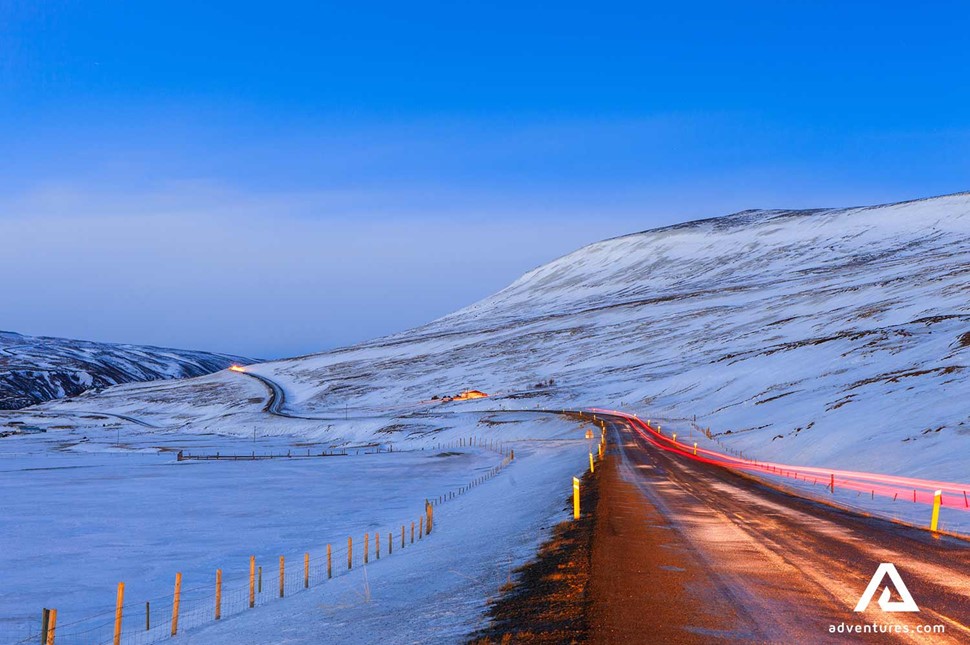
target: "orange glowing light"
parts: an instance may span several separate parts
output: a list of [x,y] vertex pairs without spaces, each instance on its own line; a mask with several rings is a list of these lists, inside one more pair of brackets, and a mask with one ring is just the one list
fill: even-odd
[[245,372],[245,368],[243,366],[237,365],[234,364],[228,368],[230,371],[239,372]]
[[477,390],[467,390],[462,392],[453,399],[456,400],[465,400],[482,398],[486,398],[489,396],[487,393]]

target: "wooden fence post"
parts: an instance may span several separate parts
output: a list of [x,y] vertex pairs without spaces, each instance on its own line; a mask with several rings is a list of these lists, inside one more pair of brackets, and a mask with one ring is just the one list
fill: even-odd
[[365,565],[369,562],[369,533],[365,533],[364,538],[364,542],[363,561]]
[[48,624],[46,634],[46,645],[55,645],[56,626],[57,616],[57,610],[53,608],[49,610],[48,619]]
[[310,556],[307,551],[304,556],[304,587],[309,589],[309,578],[310,560]]
[[420,541],[423,537],[424,529],[424,518],[423,516],[419,518],[419,532],[418,536]]
[[217,569],[216,574],[215,604],[215,615],[214,613],[215,620],[220,620],[221,618],[222,583],[222,573],[221,569]]
[[432,531],[433,523],[433,507],[426,502],[426,522],[425,533],[429,535]]
[[47,637],[49,625],[49,621],[50,611],[48,608],[43,608],[42,613],[42,619],[41,630],[40,634],[41,638],[40,645],[46,645],[47,641]]
[[375,541],[376,555],[378,561],[380,558],[380,541],[381,543],[380,531],[374,534]]
[[401,525],[401,549],[405,548],[405,525]]
[[348,570],[352,569],[352,537],[348,537]]
[[171,636],[176,636],[177,634],[181,587],[182,575],[179,571],[176,575],[173,603],[171,630]]
[[124,590],[125,586],[123,582],[119,582],[117,588],[116,605],[113,642],[114,645],[120,645],[122,629],[122,621],[124,601]]
[[146,600],[145,607],[146,610],[145,615],[145,630],[149,632],[151,627],[150,616],[150,602]]
[[255,556],[250,556],[249,583],[249,607],[252,608],[255,606]]
[[412,545],[414,543],[415,531],[415,523],[413,520],[411,523],[410,536],[410,541]]
[[389,533],[388,536],[388,555],[392,554],[393,550],[393,533]]
[[262,592],[262,577],[263,567],[258,565],[257,570],[257,592],[261,594]]
[[279,558],[279,597],[284,598],[285,567],[284,556],[281,555]]

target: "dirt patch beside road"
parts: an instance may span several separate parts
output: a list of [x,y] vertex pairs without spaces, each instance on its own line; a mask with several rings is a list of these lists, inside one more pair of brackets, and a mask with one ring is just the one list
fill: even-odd
[[[545,644],[580,643],[588,641],[588,628],[589,602],[587,590],[590,578],[590,554],[595,513],[586,511],[578,521],[568,520],[557,525],[550,540],[542,545],[536,559],[517,570],[515,581],[507,585],[501,598],[493,603],[489,612],[490,622],[488,626],[473,636],[470,641],[476,645],[501,644]],[[594,476],[586,475],[581,486],[581,508],[594,510],[597,504],[599,468]],[[572,502],[571,496],[567,501],[571,512]]]

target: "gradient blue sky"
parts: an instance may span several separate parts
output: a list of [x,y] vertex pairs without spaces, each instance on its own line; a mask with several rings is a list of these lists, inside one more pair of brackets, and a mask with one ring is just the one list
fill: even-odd
[[753,207],[810,207],[879,203],[970,189],[969,11],[965,2],[371,3],[130,2],[0,1],[0,330],[209,349],[269,358],[310,352],[417,325],[486,296],[538,264],[600,238]]

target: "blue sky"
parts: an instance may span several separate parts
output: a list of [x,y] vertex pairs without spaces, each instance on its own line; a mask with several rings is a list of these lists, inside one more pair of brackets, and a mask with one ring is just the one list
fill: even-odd
[[420,324],[485,296],[537,265],[600,238],[753,207],[810,207],[879,203],[970,189],[970,49],[966,45],[970,16],[963,2],[400,3],[233,3],[19,2],[0,2],[0,268],[1,328],[29,333],[204,348],[271,358],[315,351]]

